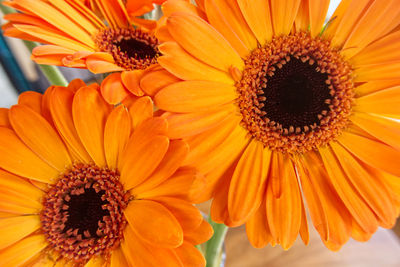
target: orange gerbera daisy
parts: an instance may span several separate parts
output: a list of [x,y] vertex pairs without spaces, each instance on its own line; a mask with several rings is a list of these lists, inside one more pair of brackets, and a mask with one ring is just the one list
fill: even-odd
[[[109,103],[115,104],[120,102],[127,97],[129,93],[139,96],[144,94],[140,82],[142,77],[152,70],[158,69],[157,59],[160,54],[158,48],[159,42],[153,34],[157,23],[152,20],[146,20],[135,17],[151,10],[153,3],[162,3],[162,0],[142,0],[128,1],[126,6],[119,0],[94,0],[88,1],[72,0],[49,1],[45,0],[11,0],[13,1],[1,2],[22,12],[9,14],[4,18],[10,21],[3,26],[4,35],[39,42],[47,45],[36,47],[32,52],[32,59],[39,64],[44,64],[78,68],[86,68],[94,73],[118,72],[107,77],[101,87],[102,94]],[[104,17],[107,23],[102,22]]]
[[287,250],[300,234],[304,242],[308,243],[308,228],[302,196],[306,199],[312,221],[325,244],[332,250],[338,249],[351,237],[358,240],[367,240],[379,227],[392,227],[400,208],[400,124],[391,118],[400,117],[400,49],[400,8],[398,1],[358,0],[343,0],[329,23],[323,28],[329,0],[257,0],[212,0],[198,1],[198,7],[182,0],[171,0],[164,3],[163,10],[168,18],[165,27],[158,31],[165,41],[159,48],[162,53],[158,63],[183,81],[169,84],[155,95],[156,106],[167,112],[163,116],[169,120],[169,137],[186,139],[191,147],[191,156],[186,159],[185,164],[195,164],[207,177],[208,187],[203,199],[214,197],[211,213],[213,220],[233,226],[245,223],[249,240],[256,248],[269,244],[280,244]]
[[123,105],[114,108],[101,97],[98,84],[86,85],[77,79],[67,87],[50,87],[44,95],[32,92],[23,93],[19,99],[19,104],[7,109],[0,109],[0,232],[1,236],[0,247],[1,266],[16,266],[36,264],[43,266],[90,266],[204,266],[205,262],[201,254],[193,245],[207,241],[212,234],[212,227],[203,219],[201,213],[188,201],[197,197],[191,183],[200,184],[205,181],[191,167],[180,167],[188,152],[188,145],[179,139],[171,141],[166,137],[167,123],[163,118],[152,117],[153,105],[149,97],[140,98],[133,102],[129,110]]

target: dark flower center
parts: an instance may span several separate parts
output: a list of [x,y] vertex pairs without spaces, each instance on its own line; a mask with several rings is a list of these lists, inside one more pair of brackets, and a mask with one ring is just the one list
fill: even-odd
[[93,165],[77,164],[59,178],[58,182],[51,187],[46,196],[43,202],[43,209],[40,215],[42,225],[42,229],[49,243],[51,248],[58,252],[62,257],[80,264],[83,264],[90,260],[93,256],[102,255],[108,256],[113,249],[119,245],[126,223],[123,212],[127,205],[129,198],[129,194],[125,192],[119,181],[119,174],[115,171]]
[[130,38],[128,39],[122,39],[119,41],[115,41],[114,44],[115,45],[120,48],[120,51],[126,54],[128,57],[142,60],[155,58],[158,52],[154,49],[154,47],[142,41],[135,39]]
[[82,194],[76,195],[70,195],[70,197],[66,199],[64,197],[64,202],[67,214],[67,220],[65,223],[64,233],[69,229],[78,229],[78,234],[85,236],[89,235],[95,237],[99,237],[102,235],[97,233],[99,228],[99,223],[104,223],[103,217],[111,215],[110,214],[109,210],[103,208],[104,205],[109,205],[109,202],[106,200],[102,200],[102,196],[106,193],[102,190],[97,193],[93,188],[89,188],[84,190]]
[[158,47],[159,43],[157,38],[153,35],[138,28],[130,28],[112,29],[108,28],[102,30],[96,34],[94,39],[99,51],[106,52],[112,55],[116,65],[128,70],[145,69],[152,65],[157,63],[157,59],[160,54]]
[[301,60],[291,57],[289,62],[279,67],[275,66],[276,69],[271,77],[267,76],[268,86],[263,89],[266,99],[262,110],[266,112],[265,117],[282,125],[282,128],[298,127],[302,128],[311,125],[320,125],[320,119],[317,117],[324,111],[329,112],[329,105],[326,100],[331,99],[330,90],[327,84],[328,76],[326,73],[321,73],[316,71],[316,63],[308,61],[303,63]]

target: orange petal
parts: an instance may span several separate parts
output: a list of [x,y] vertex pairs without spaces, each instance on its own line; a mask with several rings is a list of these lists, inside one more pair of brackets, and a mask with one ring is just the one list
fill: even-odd
[[171,13],[179,12],[183,12],[191,14],[196,15],[204,19],[206,19],[206,15],[204,13],[198,6],[194,5],[188,1],[174,0],[168,0],[170,1],[166,1],[162,6],[162,9],[164,16],[168,17],[173,14]]
[[322,35],[326,38],[326,39],[331,40],[334,35],[335,35],[338,28],[341,25],[343,18],[348,10],[348,8],[350,4],[353,0],[341,0],[339,4],[331,17],[327,23],[327,26]]
[[375,113],[389,115],[387,116],[394,115],[400,115],[400,96],[399,98],[400,90],[400,86],[378,91],[362,97],[356,99],[356,102],[353,108],[357,111],[369,113]]
[[152,10],[153,9],[152,2],[153,1],[143,1],[127,0],[126,3],[126,8],[130,16],[140,16]]
[[108,76],[102,81],[101,86],[101,91],[102,95],[107,102],[114,105],[120,103],[128,96],[129,92],[124,86],[121,79],[121,74],[119,73],[113,73]]
[[125,255],[121,247],[121,246],[112,251],[111,256],[110,263],[110,267],[124,267],[129,266]]
[[129,108],[129,112],[132,119],[132,123],[133,128],[137,128],[138,124],[139,125],[148,119],[152,118],[153,117],[153,113],[154,107],[153,102],[150,97],[146,96],[147,97],[141,97],[136,100]]
[[89,87],[82,87],[75,95],[72,106],[72,111],[74,123],[78,134],[87,151],[98,166],[106,166],[106,162],[104,150],[104,131],[107,118],[111,110],[111,105],[107,104],[98,91]]
[[88,57],[86,60],[87,69],[96,74],[106,73],[109,72],[113,72],[124,71],[124,69],[120,67],[113,63],[103,60],[95,58]]
[[323,24],[324,24],[328,9],[329,8],[330,0],[309,0],[309,7],[310,25],[311,37],[315,37],[321,33]]
[[82,87],[85,87],[86,85],[84,81],[78,78],[75,79],[74,79],[68,84],[67,88],[75,93]]
[[[142,240],[130,226],[126,226],[124,233],[124,241],[122,241],[121,246],[125,256],[130,266],[140,266],[157,267],[161,266],[170,267],[183,267],[183,266],[178,257],[174,251],[174,249],[170,249],[161,247],[156,244],[150,244]],[[156,229],[152,229],[152,231],[156,232]],[[154,220],[154,218],[150,218],[150,220]]]
[[[190,152],[184,161],[183,165],[193,165],[200,161],[206,160],[211,152],[212,153],[215,148],[223,143],[233,131],[241,120],[237,120],[231,119],[229,120],[224,120],[224,122],[220,124],[216,127],[202,133],[188,138],[184,140],[188,142],[190,148]],[[212,138],[209,137],[212,136]]]
[[11,245],[27,236],[41,227],[41,223],[38,215],[30,215],[28,216],[21,216],[6,218],[0,218],[0,233],[2,237],[0,241],[0,250],[1,250]]
[[[138,17],[131,17],[130,19],[132,24],[136,25],[137,26],[142,28],[143,29],[153,32],[157,27],[157,21],[153,20],[137,18]],[[152,6],[151,6],[152,8],[154,7]]]
[[[210,215],[213,221],[217,223],[224,223],[229,224],[230,221],[228,209],[228,202],[229,184],[235,168],[234,167],[236,166],[232,166],[225,172],[229,175],[224,175],[220,180],[218,184],[218,190],[215,190],[210,210]],[[234,227],[236,225],[229,225],[230,227]]]
[[301,1],[301,2],[297,15],[295,19],[295,24],[297,32],[298,31],[308,31],[310,24],[310,20],[309,9],[310,9],[309,5],[309,1],[308,0],[306,1]]
[[181,80],[172,75],[168,72],[164,70],[160,70],[158,71],[153,71],[146,74],[143,77],[140,81],[140,86],[143,91],[148,95],[153,96],[159,91],[166,86],[179,81]]
[[42,208],[42,197],[44,193],[28,182],[12,174],[2,170],[0,170],[0,182],[1,186],[0,193],[0,210],[4,212],[15,214],[37,214]]
[[0,126],[3,127],[11,128],[11,125],[9,119],[9,109],[5,108],[0,108]]
[[113,110],[108,117],[105,125],[104,136],[104,145],[105,155],[107,162],[107,166],[111,169],[116,169],[118,165],[117,163],[122,154],[127,143],[131,132],[131,122],[130,117],[128,112],[124,106],[120,105]]
[[1,251],[0,252],[0,258],[2,259],[1,266],[21,266],[42,251],[48,244],[43,234],[34,235],[30,236],[11,246]]
[[211,226],[207,221],[203,220],[201,224],[196,229],[192,230],[185,231],[185,237],[184,235],[185,240],[193,244],[201,244],[207,241],[212,237],[214,232],[212,227]]
[[[363,200],[367,203],[378,219],[384,222],[385,225],[390,225],[394,223],[397,214],[389,196],[389,193],[383,184],[373,176],[370,175],[356,159],[356,158],[347,151],[341,146],[333,142],[331,146],[336,156],[349,180]],[[361,228],[368,233],[372,233],[363,226],[359,223]]]
[[269,2],[264,0],[237,0],[238,4],[243,15],[247,23],[256,37],[257,37],[258,42],[262,45],[266,44],[267,42],[271,41],[273,34],[273,30]]
[[392,80],[372,81],[370,81],[359,86],[354,89],[357,96],[359,97],[363,96],[379,91],[387,89],[398,86],[400,85],[400,80],[398,79],[394,79]]
[[177,198],[167,197],[156,197],[151,199],[161,204],[168,209],[171,213],[178,221],[182,228],[184,232],[198,228],[203,221],[203,217],[199,210],[195,206],[188,202]]
[[16,136],[14,132],[7,128],[0,127],[0,166],[4,169],[16,174],[35,180],[45,182],[50,182],[59,176],[59,171],[51,167],[43,161],[35,154]]
[[184,266],[200,267],[204,267],[206,264],[206,262],[202,253],[198,249],[188,242],[184,241],[182,245],[175,250],[179,258],[183,265]]
[[[223,71],[228,71],[232,65],[240,69],[243,69],[244,63],[237,52],[232,47],[221,34],[200,18],[186,13],[176,13],[168,18],[167,25],[170,33],[174,38],[185,50],[189,51],[194,56],[205,63],[209,64]],[[199,44],[201,44],[202,49],[198,49]]]
[[204,5],[205,7],[205,0],[195,0],[196,5],[202,10],[205,10]]
[[[214,148],[210,153],[208,157],[199,161],[194,164],[201,172],[206,173],[210,172],[228,163],[232,164],[242,153],[247,146],[250,140],[248,137],[248,133],[241,125],[237,125],[232,131],[230,135],[229,135],[224,142]],[[207,142],[207,140],[204,141]]]
[[272,241],[272,237],[269,228],[267,220],[266,208],[265,203],[265,199],[258,209],[249,219],[246,224],[246,232],[249,240],[253,247],[257,248],[261,248],[265,246]]
[[195,58],[183,49],[179,44],[172,42],[167,42],[160,45],[159,48],[163,55],[158,59],[158,63],[174,75],[184,80],[200,80],[220,82],[233,85],[234,82],[232,78],[228,75],[226,71],[222,71],[215,68],[207,64],[207,62],[204,63]]
[[358,66],[378,64],[394,62],[400,60],[400,50],[398,49],[398,45],[400,41],[400,31],[388,35],[367,46],[356,55],[349,60],[354,66]]
[[[17,3],[27,9],[38,17],[42,18],[52,25],[57,28],[65,35],[69,35],[73,38],[76,38],[76,40],[90,47],[90,48],[94,48],[95,44],[89,33],[85,31],[81,25],[87,21],[82,20],[82,24],[77,23],[64,15],[61,11],[54,7],[50,4],[42,1],[38,1],[18,0]],[[64,8],[64,12],[66,11]]]
[[135,70],[133,71],[126,71],[122,72],[121,77],[123,83],[128,90],[133,94],[137,96],[141,96],[144,94],[141,88],[140,87],[140,82],[145,72],[141,70]]
[[[44,29],[57,30],[56,27],[52,26],[51,24],[39,17],[38,17],[34,14],[14,13],[9,13],[11,14],[6,14],[4,15],[4,19],[10,23],[11,25],[16,24],[25,24],[29,25],[38,26]],[[5,24],[7,25],[2,25],[7,27],[5,27],[6,30],[9,26],[10,25]]]
[[32,51],[32,55],[34,58],[38,58],[42,57],[45,59],[52,56],[59,56],[61,59],[67,56],[72,56],[75,52],[75,51],[70,49],[59,46],[51,45],[42,45],[35,47]]
[[289,34],[291,30],[299,8],[301,0],[288,0],[283,2],[279,0],[270,0],[272,19],[274,30],[276,36]]
[[[167,121],[163,118],[157,117],[147,120],[138,126],[133,133],[131,137],[131,140],[136,140],[136,144],[135,142],[130,142],[130,144],[133,145],[139,144],[145,142],[150,138],[155,136],[158,135],[166,135],[167,131],[168,125]],[[120,170],[123,166],[125,161],[124,154],[123,156],[119,162],[119,166]],[[127,148],[128,151],[135,148],[132,146],[132,148]]]
[[11,22],[8,22],[1,27],[3,31],[4,36],[6,36],[31,41],[43,43],[47,43],[48,42],[42,39],[28,34],[16,28],[15,27]]
[[28,91],[21,93],[18,98],[18,104],[21,105],[25,105],[27,106],[38,113],[39,114],[41,114],[42,97],[43,95],[37,92],[31,91]]
[[398,79],[398,71],[400,67],[400,63],[397,61],[395,62],[388,62],[381,64],[370,66],[362,66],[359,68],[354,70],[354,76],[355,74],[354,82],[365,82],[374,81],[391,80]]
[[[162,43],[167,42],[174,41],[173,37],[170,34],[166,25],[167,16],[164,16],[159,19],[159,26],[156,30],[154,34],[158,40]],[[5,31],[7,30],[3,29],[3,31],[8,33],[9,31],[10,30]],[[184,2],[179,0],[178,0],[180,2]],[[4,28],[4,26],[2,27]]]
[[75,51],[93,51],[93,48],[66,36],[63,32],[57,31],[56,30],[52,31],[48,29],[44,29],[37,26],[26,25],[22,25],[14,24],[15,28],[34,37],[38,38],[45,41],[45,43],[61,46]]
[[232,116],[234,113],[234,105],[229,104],[217,109],[212,110],[203,112],[199,112],[183,114],[169,113],[170,112],[164,113],[163,117],[168,120],[169,127],[168,132],[168,136],[172,139],[182,138],[195,135],[215,127],[224,121],[230,115]]
[[[63,12],[66,16],[68,16],[70,20],[76,23],[84,30],[90,35],[97,32],[98,28],[98,24],[94,23],[93,22],[91,18],[88,16],[92,15],[95,15],[91,12],[83,12],[83,13],[71,3],[67,3],[66,1],[56,0],[58,1],[53,1],[50,3],[59,10]],[[88,13],[92,13],[93,14],[88,14]],[[67,1],[70,2],[72,1]]]
[[71,160],[65,147],[58,134],[54,130],[52,126],[41,116],[36,112],[29,108],[23,105],[15,105],[10,110],[10,121],[15,131],[23,142],[44,161],[62,173],[71,163]]
[[[199,158],[196,162],[202,162],[206,161],[207,163],[203,165],[199,171],[206,173],[205,179],[206,181],[206,187],[202,189],[200,203],[211,199],[216,193],[215,200],[219,194],[220,188],[228,187],[222,191],[227,191],[235,168],[240,158],[249,142],[247,139],[244,143],[241,139],[235,140],[237,133],[232,133],[226,141],[218,145],[216,153],[211,150],[210,154],[213,153],[213,157],[203,159]],[[227,209],[228,193],[224,192],[219,197],[224,204],[224,208]],[[230,221],[230,217],[226,217],[226,222]],[[216,159],[214,164],[212,159]],[[196,166],[195,162],[191,166]],[[240,143],[240,147],[236,145]],[[228,214],[227,210],[226,214]]]
[[332,40],[331,43],[332,47],[342,47],[347,38],[354,28],[360,17],[361,17],[365,10],[371,2],[371,0],[356,0],[358,1],[350,0],[343,0],[339,5],[332,17],[333,19],[332,24],[331,22],[324,34],[327,38]]
[[53,93],[57,88],[64,88],[60,86],[49,86],[51,87],[47,88],[42,97],[41,115],[48,121],[48,123],[54,127],[54,121],[53,121],[50,108],[51,104],[51,96]]
[[257,47],[257,42],[255,37],[245,21],[237,3],[233,1],[229,3],[225,1],[221,0],[205,0],[205,9],[209,23],[220,33],[221,33],[232,46],[238,53],[244,59],[251,51]]
[[175,83],[161,90],[155,97],[155,104],[161,109],[174,112],[194,112],[208,110],[210,106],[219,106],[230,102],[237,98],[236,88],[231,85],[221,83],[206,81],[182,81],[184,82]]
[[[41,203],[41,199],[43,196],[44,192],[33,185],[26,180],[17,176],[13,174],[0,169],[0,180],[1,188],[6,192],[12,193],[21,197],[29,198],[33,202]],[[37,206],[36,204],[33,206]]]
[[129,224],[137,235],[150,244],[166,248],[175,248],[181,245],[183,241],[183,232],[178,220],[175,217],[165,206],[156,202],[147,200],[135,200],[130,203],[124,212],[126,218]]
[[372,234],[370,233],[365,232],[358,223],[354,220],[352,222],[351,237],[355,240],[361,242],[365,242],[369,240],[372,236]]
[[348,241],[350,235],[351,217],[346,208],[340,200],[332,187],[328,182],[329,179],[326,172],[322,166],[321,159],[313,152],[301,158],[296,164],[304,195],[306,199],[312,221],[321,238],[325,242],[330,242],[338,245],[339,247]]
[[183,161],[189,152],[189,147],[187,143],[181,140],[171,140],[168,149],[163,159],[155,170],[151,175],[145,182],[134,188],[130,191],[133,195],[141,193],[154,188],[167,179],[181,166]]
[[400,151],[396,150],[391,147],[379,142],[366,138],[362,136],[347,132],[343,132],[341,136],[338,138],[338,142],[344,146],[349,151],[365,163],[392,174],[400,177],[400,169],[397,167],[400,166]]
[[112,27],[113,28],[123,28],[130,24],[129,17],[129,16],[126,10],[124,2],[120,0],[106,0],[108,1],[100,0],[95,0],[97,6],[101,11],[101,12],[105,17],[107,21]]
[[373,136],[400,151],[400,123],[397,121],[385,118],[363,113],[354,113],[354,115],[350,118],[352,122]]
[[23,195],[16,191],[12,191],[7,189],[0,189],[0,211],[15,214],[21,215],[25,215],[38,214],[43,207],[41,202],[36,199],[34,199],[30,196]]
[[281,244],[282,248],[286,250],[292,246],[298,235],[300,230],[302,214],[301,199],[299,186],[293,165],[291,161],[287,155],[284,155],[282,161],[275,162],[273,159],[270,168],[278,168],[282,169],[282,174],[279,178],[280,188],[281,193],[278,197],[274,194],[272,186],[273,181],[270,175],[266,195],[266,208],[268,223],[273,238],[276,243]]
[[270,153],[263,153],[264,148],[262,143],[253,139],[247,147],[242,155],[236,167],[231,180],[229,188],[228,201],[228,207],[229,215],[233,223],[237,224],[245,222],[258,208],[261,203],[264,191],[265,191],[265,183],[266,175],[263,174],[264,161],[268,166]]
[[105,261],[104,257],[100,256],[94,256],[92,257],[91,257],[89,261],[83,266],[86,267],[92,267],[105,266],[106,261]]
[[[319,150],[326,169],[329,177],[329,180],[337,193],[353,217],[360,225],[366,232],[372,233],[376,231],[378,224],[375,216],[364,200],[360,198],[358,194],[349,182],[348,178],[341,168],[340,164],[336,159],[339,155],[334,156],[336,151],[333,151],[328,147],[324,148],[320,148]],[[333,147],[336,145],[332,142],[331,147]]]
[[196,195],[205,185],[205,181],[204,177],[199,174],[194,168],[180,168],[175,174],[153,189],[149,190],[137,195],[137,199],[144,199],[157,197],[162,196],[169,196],[183,199],[195,202],[198,196]]
[[307,217],[307,213],[306,215],[303,199],[301,199],[302,209],[302,214],[300,230],[300,235],[304,244],[307,245],[308,245],[310,237],[309,236],[308,224]]
[[[384,2],[380,1],[371,1],[369,6],[363,12],[361,17],[357,19],[356,24],[352,25],[350,34],[347,38],[343,46],[343,51],[341,52],[346,58],[350,58],[369,44],[381,37],[383,33],[385,33],[386,28],[390,26],[394,29],[393,20],[400,14],[400,9],[397,0],[388,0]],[[354,17],[356,14],[352,14]]]
[[79,137],[74,125],[72,115],[72,104],[74,96],[73,92],[66,88],[59,87],[54,89],[50,97],[51,98],[50,105],[51,115],[53,119],[55,125],[58,131],[63,138],[64,142],[73,153],[76,159],[82,162],[88,163],[92,161],[88,153],[84,147]]
[[126,191],[138,185],[147,179],[160,163],[168,149],[169,144],[169,140],[166,136],[162,136],[149,136],[144,142],[137,142],[136,138],[131,138],[124,153],[125,160],[121,170],[121,181],[123,184]]

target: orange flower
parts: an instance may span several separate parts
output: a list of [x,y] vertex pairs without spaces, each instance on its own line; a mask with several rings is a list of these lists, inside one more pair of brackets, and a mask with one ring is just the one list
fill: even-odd
[[[158,48],[159,42],[153,34],[157,22],[134,17],[149,11],[153,4],[164,2],[159,0],[128,1],[126,8],[121,0],[96,0],[86,1],[78,0],[58,1],[36,0],[13,0],[3,3],[22,12],[5,15],[5,19],[10,21],[3,26],[4,34],[8,36],[35,41],[46,44],[35,48],[32,52],[32,59],[39,64],[44,64],[87,69],[94,73],[100,73],[117,72],[107,77],[101,88],[102,94],[109,103],[113,104],[120,103],[131,93],[138,96],[142,96],[147,85],[141,86],[141,79],[150,72],[158,69],[157,59],[160,54]],[[108,24],[102,21],[104,17]]]
[[23,93],[19,99],[19,104],[7,109],[0,109],[0,233],[2,237],[0,243],[1,266],[19,266],[25,264],[72,266],[152,266],[204,266],[205,262],[201,254],[194,246],[207,240],[212,234],[212,228],[203,219],[201,213],[188,201],[197,197],[191,183],[202,184],[203,180],[192,167],[180,167],[188,152],[188,145],[180,140],[170,140],[166,137],[167,123],[165,119],[152,116],[153,105],[149,97],[137,98],[128,109],[123,104],[115,108],[104,101],[99,92],[99,86],[95,84],[87,86],[80,80],[75,80],[67,87],[50,87],[44,95],[32,92]]
[[169,0],[163,6],[167,26],[157,31],[164,42],[159,48],[163,55],[159,59],[160,65],[184,81],[170,83],[155,95],[155,104],[167,113],[163,115],[169,122],[169,136],[173,138],[186,138],[191,148],[191,154],[184,163],[197,166],[207,177],[208,189],[204,191],[204,200],[213,197],[211,216],[214,220],[232,226],[246,224],[248,238],[255,248],[278,243],[287,250],[300,234],[304,242],[308,243],[308,229],[302,194],[306,199],[313,224],[328,248],[337,251],[350,237],[363,241],[368,240],[378,227],[392,227],[399,212],[400,204],[400,124],[392,118],[400,118],[400,54],[399,1],[350,0],[342,1],[326,28],[322,29],[329,1],[274,0],[198,1],[198,7],[181,0]]

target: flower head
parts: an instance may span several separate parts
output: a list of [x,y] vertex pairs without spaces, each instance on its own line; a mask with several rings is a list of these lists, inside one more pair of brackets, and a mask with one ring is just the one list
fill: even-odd
[[392,118],[399,118],[400,81],[399,76],[399,20],[400,8],[395,1],[342,1],[332,18],[323,29],[329,1],[275,0],[248,1],[244,0],[231,1],[223,0],[198,1],[196,6],[180,0],[168,0],[163,6],[166,22],[157,35],[164,42],[159,48],[163,55],[158,60],[161,66],[183,81],[169,83],[155,95],[155,104],[165,112],[163,116],[169,121],[169,137],[187,139],[192,152],[184,164],[197,166],[208,178],[203,200],[213,197],[211,214],[214,220],[232,226],[245,224],[250,242],[257,247],[280,244],[287,250],[300,234],[304,242],[308,243],[308,228],[303,199],[304,195],[314,225],[327,247],[337,251],[350,237],[366,241],[378,227],[392,227],[398,214],[400,190],[399,186],[400,143],[397,134],[400,124]]
[[180,167],[188,152],[188,145],[180,140],[170,140],[166,137],[167,123],[165,119],[153,117],[153,105],[149,97],[137,98],[127,109],[123,104],[113,108],[100,96],[98,84],[87,85],[77,79],[67,87],[50,87],[44,95],[32,92],[23,93],[19,99],[19,104],[7,109],[1,109],[0,144],[0,232],[2,236],[0,244],[0,256],[4,265],[15,266],[27,263],[48,264],[72,264],[77,266],[88,264],[114,266],[180,266],[205,265],[204,259],[194,245],[206,241],[212,233],[212,229],[203,219],[201,213],[189,202],[197,197],[191,184],[202,184],[203,180],[192,167]]
[[153,33],[156,27],[156,21],[136,18],[144,13],[150,11],[154,3],[160,3],[164,1],[156,0],[127,1],[126,7],[121,0],[67,1],[23,0],[14,0],[4,3],[22,12],[9,14],[4,18],[10,21],[3,26],[4,34],[8,36],[35,41],[46,44],[35,48],[32,52],[32,59],[39,64],[44,64],[87,69],[94,73],[102,73],[117,72],[109,76],[102,86],[102,94],[108,102],[114,104],[119,103],[131,93],[140,96],[145,93],[140,85],[141,78],[151,71],[157,69],[157,59],[160,54],[158,48],[159,42]]

